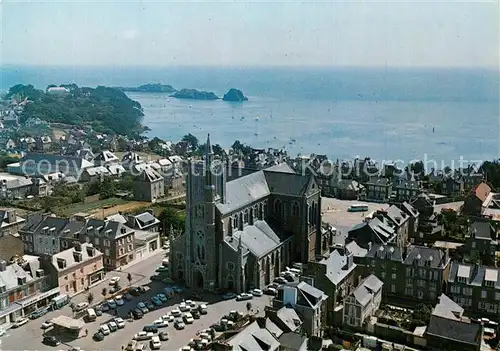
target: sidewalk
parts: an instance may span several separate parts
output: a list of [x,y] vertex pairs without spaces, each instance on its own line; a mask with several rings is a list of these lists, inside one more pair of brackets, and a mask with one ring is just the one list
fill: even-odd
[[136,258],[135,260],[127,264],[127,265],[121,266],[117,269],[108,272],[120,272],[125,271],[133,266],[146,260],[161,254],[161,255],[165,255],[170,251],[168,250],[164,250],[160,248],[154,251],[150,252],[149,252],[143,256],[139,259]]

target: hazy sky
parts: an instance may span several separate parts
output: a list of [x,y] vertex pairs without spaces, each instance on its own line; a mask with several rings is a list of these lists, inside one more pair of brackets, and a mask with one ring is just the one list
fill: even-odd
[[219,1],[176,2],[162,1],[28,1],[0,0],[1,43],[0,56],[4,64],[133,65],[278,65],[431,66],[472,66],[497,67],[499,63],[499,2],[449,1],[440,3],[420,1],[412,2],[401,0],[391,2],[359,1],[298,2],[286,1],[223,2]]

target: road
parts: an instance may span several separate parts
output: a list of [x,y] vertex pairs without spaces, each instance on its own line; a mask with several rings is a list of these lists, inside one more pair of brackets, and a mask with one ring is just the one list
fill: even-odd
[[[40,327],[43,322],[61,314],[71,315],[72,313],[69,307],[52,312],[17,329],[10,329],[1,339],[0,350],[67,350],[71,347],[77,346],[85,350],[118,350],[129,342],[135,333],[141,331],[144,326],[151,323],[173,309],[183,299],[189,299],[189,290],[182,294],[176,294],[173,299],[167,301],[162,307],[147,314],[142,319],[135,321],[128,321],[128,311],[140,301],[146,301],[163,289],[164,284],[157,282],[152,282],[149,278],[164,257],[164,253],[162,252],[136,264],[121,272],[109,272],[107,277],[120,276],[122,285],[125,285],[127,273],[131,273],[133,280],[132,285],[146,285],[151,288],[146,294],[136,297],[117,309],[119,316],[126,320],[126,328],[113,333],[100,342],[92,341],[92,335],[99,329],[100,325],[115,317],[112,312],[103,313],[95,322],[87,323],[85,327],[88,331],[88,336],[74,340],[63,340],[62,344],[56,347],[42,345],[43,332]],[[206,294],[203,299],[208,303],[208,314],[202,316],[191,325],[186,326],[184,330],[178,331],[171,325],[163,329],[169,332],[171,339],[166,342],[162,342],[162,350],[177,350],[186,345],[198,330],[206,328],[219,321],[221,317],[234,310],[246,313],[246,302],[238,302],[234,300],[222,301],[216,296]],[[251,300],[253,311],[262,314],[266,305],[270,305],[271,298],[265,295]],[[97,300],[102,298],[101,292],[103,287],[109,285],[106,281],[92,289]],[[76,303],[86,300],[86,295],[82,294],[72,299]]]

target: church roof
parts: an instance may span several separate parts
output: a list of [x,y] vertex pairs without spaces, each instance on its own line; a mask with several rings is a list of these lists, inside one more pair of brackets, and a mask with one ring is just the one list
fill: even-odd
[[243,230],[235,232],[232,236],[232,242],[227,237],[226,240],[233,248],[237,249],[241,238],[241,242],[243,250],[247,250],[257,257],[261,257],[273,250],[279,245],[281,244],[281,240],[265,221],[259,220],[252,225],[244,226]]

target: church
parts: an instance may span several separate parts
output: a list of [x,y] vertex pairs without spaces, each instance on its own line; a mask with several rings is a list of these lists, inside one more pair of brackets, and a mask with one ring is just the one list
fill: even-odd
[[209,135],[207,139],[204,160],[189,161],[186,183],[186,220],[184,233],[175,237],[170,235],[170,270],[173,280],[180,282],[189,287],[211,291],[223,290],[241,293],[253,288],[264,288],[288,266],[296,262],[306,263],[320,257],[327,252],[332,240],[328,233],[322,234],[321,221],[321,201],[320,190],[313,176],[296,174],[287,164],[283,163],[263,170],[245,171],[245,175],[229,177],[234,170],[229,167],[227,162],[214,157]]

